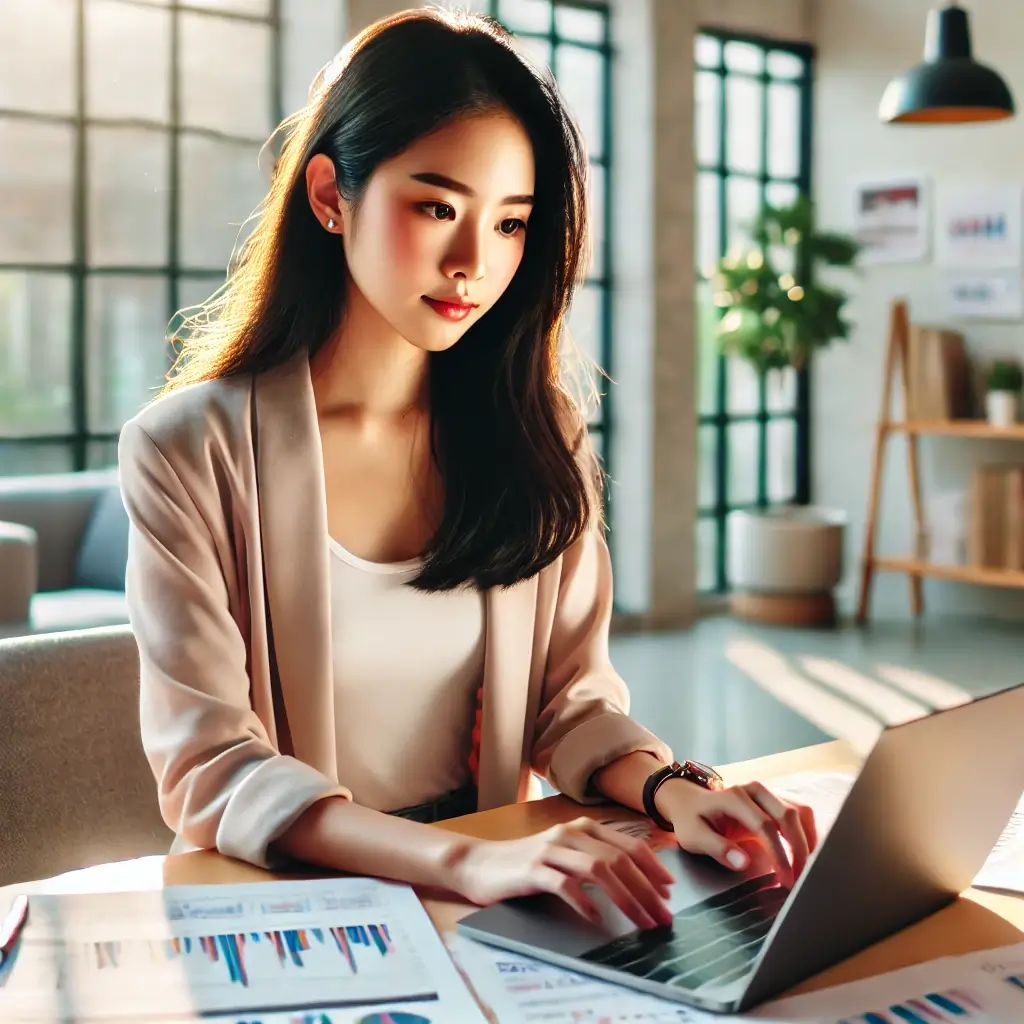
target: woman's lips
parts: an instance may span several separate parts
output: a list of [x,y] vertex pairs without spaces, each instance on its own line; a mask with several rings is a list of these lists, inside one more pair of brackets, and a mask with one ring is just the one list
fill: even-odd
[[439,315],[450,321],[460,321],[464,319],[476,308],[476,304],[448,302],[431,298],[423,295],[423,301]]

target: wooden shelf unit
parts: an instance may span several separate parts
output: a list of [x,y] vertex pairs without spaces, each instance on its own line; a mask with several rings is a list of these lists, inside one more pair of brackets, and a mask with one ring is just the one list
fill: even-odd
[[[983,420],[890,420],[893,379],[898,369],[904,408],[909,408],[909,318],[906,303],[898,300],[892,307],[883,383],[881,413],[875,438],[867,510],[857,621],[862,624],[867,621],[874,573],[879,571],[905,573],[909,578],[912,613],[919,617],[923,611],[922,577],[1002,587],[1024,587],[1024,572],[986,566],[930,563],[923,556],[925,531],[917,453],[917,439],[921,436],[956,437],[970,439],[999,439],[1024,442],[1024,422],[1008,427],[996,427]],[[907,471],[914,525],[914,550],[909,557],[888,557],[875,555],[882,472],[886,442],[892,434],[906,434]]]

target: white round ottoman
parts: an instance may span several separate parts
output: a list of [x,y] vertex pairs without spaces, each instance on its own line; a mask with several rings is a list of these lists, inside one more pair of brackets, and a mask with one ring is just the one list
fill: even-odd
[[37,532],[26,525],[0,521],[0,623],[24,623],[28,621],[31,600],[35,593],[37,585]]
[[730,514],[727,523],[728,555],[728,576],[732,590],[731,605],[734,615],[753,621],[787,625],[821,625],[835,623],[836,613],[832,591],[842,578],[844,537],[847,520],[845,512],[810,506],[789,506],[755,511],[736,511]]

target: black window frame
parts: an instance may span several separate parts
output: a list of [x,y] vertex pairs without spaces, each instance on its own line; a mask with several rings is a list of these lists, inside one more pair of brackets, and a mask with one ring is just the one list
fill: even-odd
[[[0,261],[0,271],[67,275],[71,281],[71,320],[69,337],[71,430],[32,434],[0,434],[0,448],[67,446],[70,450],[70,470],[77,471],[115,464],[118,431],[92,431],[88,421],[88,390],[90,373],[104,373],[104,367],[89,367],[87,353],[88,279],[101,276],[144,277],[166,281],[168,300],[166,312],[169,325],[180,310],[180,285],[183,280],[209,280],[212,292],[224,280],[227,267],[185,266],[180,258],[182,138],[193,135],[231,144],[263,146],[268,139],[184,125],[181,98],[182,61],[181,14],[187,14],[267,26],[270,31],[268,118],[272,127],[283,120],[281,0],[268,0],[266,15],[206,7],[186,0],[111,0],[121,6],[168,11],[170,23],[169,112],[167,121],[90,115],[86,106],[88,59],[86,10],[90,0],[73,0],[74,33],[73,66],[74,111],[70,114],[50,114],[17,108],[0,107],[0,118],[69,126],[72,130],[72,260],[68,263]],[[167,255],[165,265],[93,265],[89,263],[88,181],[88,151],[90,128],[142,128],[164,133],[169,148],[167,209],[168,227]],[[152,344],[161,345],[164,339],[155,338]]]
[[[814,49],[809,44],[711,28],[701,28],[696,35],[714,38],[721,44],[717,69],[695,62],[695,73],[714,73],[720,77],[718,121],[719,150],[717,163],[707,164],[695,159],[695,175],[711,173],[717,177],[719,257],[725,256],[728,243],[728,179],[735,177],[758,181],[762,203],[769,183],[784,182],[794,184],[800,194],[810,195],[812,186],[812,160]],[[727,521],[732,510],[769,508],[767,435],[769,422],[791,419],[795,424],[794,485],[793,500],[773,503],[805,505],[811,502],[811,371],[807,367],[795,373],[795,392],[793,408],[787,412],[769,410],[766,381],[761,377],[757,412],[731,413],[728,407],[730,359],[718,353],[714,412],[701,412],[698,400],[698,432],[711,426],[715,431],[714,501],[709,505],[697,505],[697,530],[709,520],[715,524],[716,550],[713,587],[698,589],[704,597],[729,591]],[[728,168],[726,82],[730,75],[755,80],[761,85],[761,108],[760,173],[739,172]],[[800,121],[797,175],[789,178],[768,174],[768,83],[777,81],[797,85],[800,91]],[[758,425],[757,494],[755,502],[733,503],[729,501],[729,426],[744,422]],[[724,48],[728,42],[748,43],[764,51],[763,71],[749,72],[725,67]],[[803,74],[798,78],[779,78],[768,72],[767,54],[772,51],[788,53],[803,61]],[[701,309],[700,286],[707,281],[698,265],[698,317]]]

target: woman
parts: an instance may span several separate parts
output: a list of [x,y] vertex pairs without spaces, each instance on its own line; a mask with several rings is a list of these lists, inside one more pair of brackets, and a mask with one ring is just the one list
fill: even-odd
[[[165,818],[183,846],[207,847],[261,865],[296,859],[330,868],[445,886],[480,904],[537,890],[557,893],[585,916],[597,913],[584,885],[595,883],[642,928],[671,920],[665,901],[670,876],[643,843],[583,820],[521,840],[486,843],[428,828],[423,822],[526,798],[532,770],[579,802],[612,800],[641,810],[646,780],[672,760],[665,745],[627,717],[628,694],[606,655],[612,584],[599,518],[598,481],[580,413],[558,378],[558,338],[584,254],[586,156],[553,84],[517,56],[505,31],[483,17],[424,10],[404,12],[367,28],[316,80],[308,106],[290,121],[268,199],[225,289],[191,325],[164,393],[123,428],[119,448],[123,494],[132,522],[127,590],[141,657],[142,734]],[[759,784],[713,792],[665,771],[648,807],[684,846],[739,869],[748,863],[740,840],[758,837],[787,883],[798,873],[815,841],[810,811],[777,800]]]

